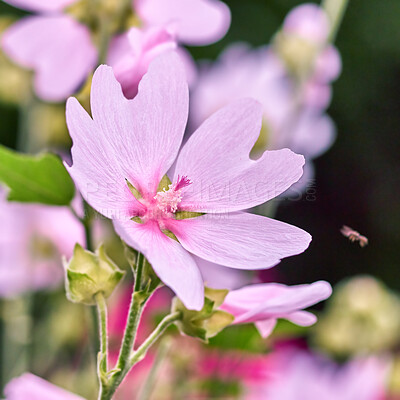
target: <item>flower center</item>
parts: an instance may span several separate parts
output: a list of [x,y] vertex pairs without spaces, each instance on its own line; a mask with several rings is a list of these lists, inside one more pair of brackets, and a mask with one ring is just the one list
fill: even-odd
[[156,207],[164,214],[174,213],[178,210],[178,206],[182,199],[182,189],[188,186],[192,183],[186,176],[180,177],[178,174],[178,178],[176,182],[169,185],[167,191],[164,187],[163,191],[158,192],[154,197],[156,201]]

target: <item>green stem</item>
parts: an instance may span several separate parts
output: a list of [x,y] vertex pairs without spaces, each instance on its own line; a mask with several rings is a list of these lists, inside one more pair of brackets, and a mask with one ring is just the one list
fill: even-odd
[[98,292],[95,296],[98,314],[99,331],[100,341],[100,351],[98,355],[97,362],[97,372],[99,380],[100,389],[99,394],[99,399],[101,399],[102,394],[107,383],[108,346],[107,323],[107,307],[106,303],[105,298],[102,292]]
[[100,351],[101,357],[105,360],[103,364],[104,371],[107,371],[108,346],[107,323],[107,307],[106,303],[105,298],[102,292],[100,292],[95,295],[95,298],[97,307],[99,324],[100,346]]
[[332,44],[335,40],[341,24],[346,10],[348,5],[349,0],[322,0],[321,6],[324,8],[330,20],[331,24],[331,29],[329,37]]
[[182,313],[178,311],[168,315],[162,320],[156,328],[140,347],[135,351],[132,354],[129,360],[130,367],[134,366],[138,362],[142,360],[145,357],[148,350],[158,339],[170,325],[182,318]]
[[141,278],[145,260],[144,256],[139,252],[137,260],[135,283],[133,292],[126,326],[117,363],[115,367],[116,371],[109,380],[107,388],[103,391],[102,396],[98,399],[105,400],[110,399],[130,369],[129,359],[133,348],[137,330],[143,309],[149,295],[144,296],[141,290]]
[[87,250],[92,251],[94,251],[93,241],[92,234],[92,212],[91,208],[86,201],[83,200],[84,204],[84,216],[82,220],[85,232],[85,236],[86,246]]

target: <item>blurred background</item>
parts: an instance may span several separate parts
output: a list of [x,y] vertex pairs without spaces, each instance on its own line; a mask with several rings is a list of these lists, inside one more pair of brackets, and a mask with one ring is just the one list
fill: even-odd
[[[280,203],[276,218],[301,227],[312,234],[313,240],[308,250],[299,256],[283,260],[277,269],[272,280],[290,284],[307,283],[322,279],[329,281],[333,286],[344,279],[361,274],[369,274],[381,280],[392,290],[400,291],[400,129],[400,2],[396,0],[350,0],[349,5],[335,43],[342,57],[343,70],[338,80],[333,83],[333,99],[328,112],[337,126],[337,139],[331,148],[315,161],[316,176],[311,192],[306,192],[301,199],[287,199]],[[292,0],[225,0],[232,12],[232,24],[228,33],[221,41],[209,46],[188,48],[196,60],[214,60],[229,44],[240,41],[256,47],[268,44],[280,27],[284,18],[290,10],[303,2]],[[9,92],[7,88],[13,78],[1,58],[0,68],[0,143],[13,148],[17,147],[17,133],[21,128],[21,116],[15,103],[26,88],[23,84]],[[38,131],[37,142],[29,147],[35,152],[49,145],[68,149],[70,143],[64,124],[62,104],[36,110],[41,123],[30,128]],[[42,314],[47,314],[46,326],[38,329],[37,338],[43,333],[52,317],[52,327],[63,326],[53,313],[55,308],[50,308],[47,295],[36,294],[32,312],[39,322]],[[252,335],[237,331],[229,336],[217,337],[213,344],[222,348],[236,336],[239,348],[245,341],[249,350],[259,351],[261,347],[248,341]],[[65,362],[80,364],[70,349],[78,343],[81,332],[75,332],[72,337],[58,337],[59,343],[51,343],[54,347],[66,345]],[[369,245],[363,248],[345,238],[340,232],[341,225],[348,225],[369,238]],[[65,308],[65,316],[74,309],[72,318],[64,324],[70,323],[82,309],[65,303],[62,290],[50,295],[51,301]],[[381,289],[368,283],[364,285],[344,287],[342,299],[350,298],[357,288],[361,288],[361,298]],[[34,372],[47,374],[54,365],[40,358],[33,365]],[[0,16],[19,16],[25,13],[0,2]],[[380,345],[384,349],[399,346],[396,338]],[[338,358],[350,356],[353,350],[333,352]],[[61,368],[52,380],[59,383],[64,372]],[[390,295],[385,305],[389,310],[392,304]],[[75,381],[68,386],[75,389],[80,386]],[[54,117],[47,118],[49,109]],[[324,341],[322,333],[318,340]],[[51,131],[59,132],[55,137]],[[42,354],[40,349],[35,353]]]

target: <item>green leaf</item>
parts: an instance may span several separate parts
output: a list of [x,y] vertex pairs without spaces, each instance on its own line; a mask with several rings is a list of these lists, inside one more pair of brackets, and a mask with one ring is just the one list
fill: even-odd
[[51,205],[68,205],[74,197],[75,188],[72,180],[59,157],[53,154],[48,153],[35,156],[23,154],[11,150],[0,145],[0,181],[7,185],[10,189],[8,200],[13,201],[41,203]]

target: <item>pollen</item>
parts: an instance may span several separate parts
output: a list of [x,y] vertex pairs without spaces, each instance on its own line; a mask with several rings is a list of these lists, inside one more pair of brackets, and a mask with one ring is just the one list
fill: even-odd
[[157,206],[159,210],[166,214],[170,213],[174,213],[178,210],[178,206],[182,199],[182,189],[183,189],[193,183],[185,176],[180,177],[178,174],[178,178],[176,182],[169,185],[167,191],[164,187],[163,191],[158,192],[154,198],[157,202]]

